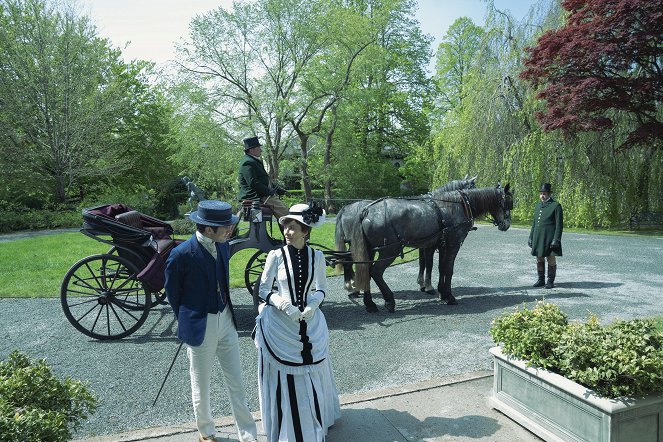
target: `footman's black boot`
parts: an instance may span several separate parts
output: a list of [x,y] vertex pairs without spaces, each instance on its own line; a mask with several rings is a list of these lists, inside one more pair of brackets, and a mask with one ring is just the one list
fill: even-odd
[[550,266],[549,264],[548,269],[548,278],[546,283],[545,286],[546,289],[550,289],[554,287],[554,282],[556,274],[556,265],[554,266]]
[[538,278],[537,282],[532,286],[536,288],[545,286],[545,262],[537,262],[537,268]]

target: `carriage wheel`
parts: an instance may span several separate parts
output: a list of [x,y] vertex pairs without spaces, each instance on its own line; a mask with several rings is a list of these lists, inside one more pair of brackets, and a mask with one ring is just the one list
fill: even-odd
[[139,272],[131,262],[124,258],[116,255],[102,254],[86,257],[78,262],[67,272],[61,287],[61,304],[66,317],[73,326],[85,335],[101,340],[120,339],[133,333],[144,323],[151,307],[151,294],[136,277]]
[[248,261],[245,270],[245,286],[249,293],[253,296],[255,283],[259,281],[265,266],[265,264],[268,253],[260,250],[256,251]]
[[[165,303],[166,295],[165,290],[163,289],[158,292],[154,293],[153,291],[152,296],[155,298],[152,300],[151,307],[153,308],[157,306]],[[106,254],[114,255],[118,256],[117,247],[113,245]],[[143,306],[140,305],[136,306],[127,307],[134,310],[142,310]]]

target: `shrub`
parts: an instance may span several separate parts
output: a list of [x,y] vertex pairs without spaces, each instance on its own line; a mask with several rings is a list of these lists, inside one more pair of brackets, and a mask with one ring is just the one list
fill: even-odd
[[64,205],[52,205],[45,209],[31,209],[24,206],[6,202],[0,202],[0,217],[3,221],[0,225],[0,233],[5,233],[14,231],[80,227],[82,223],[82,218],[81,211]]
[[663,391],[663,333],[657,329],[656,322],[651,320],[618,321],[607,326],[601,326],[597,317],[591,315],[585,323],[567,323],[566,317],[559,307],[550,303],[540,302],[532,309],[524,308],[501,316],[493,321],[490,333],[494,341],[501,346],[506,354],[526,361],[528,365],[541,367],[557,373],[584,386],[602,396],[610,398],[644,395]]
[[8,356],[7,360],[0,362],[0,442],[20,441],[65,441],[71,439],[71,431],[80,427],[80,422],[96,409],[97,399],[82,382],[67,377],[63,380],[58,380],[44,360],[30,360],[25,354],[15,351]]
[[195,230],[195,223],[188,218],[181,219],[176,219],[170,222],[170,224],[173,228],[174,234],[181,235],[191,235]]
[[587,386],[601,395],[606,397],[637,396],[663,390],[663,334],[657,331],[655,323],[649,320],[618,321],[606,327],[600,327],[597,317],[591,316],[586,324],[574,324],[564,333],[556,350],[560,371],[566,377],[580,384]]
[[521,359],[527,360],[528,364],[550,369],[556,365],[555,360],[554,350],[568,324],[567,316],[555,304],[540,302],[533,309],[523,308],[512,313],[503,315],[494,320],[490,332],[491,336],[496,343],[501,344],[506,353]]

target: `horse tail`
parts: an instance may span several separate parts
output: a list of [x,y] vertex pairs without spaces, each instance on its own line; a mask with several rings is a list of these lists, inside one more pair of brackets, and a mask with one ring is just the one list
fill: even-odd
[[[338,212],[336,216],[335,237],[335,249],[340,252],[346,252],[346,235],[343,229],[343,224],[342,219],[344,212],[345,207]],[[337,261],[335,268],[337,274],[342,274],[344,271],[344,267],[342,262]]]
[[356,229],[352,229],[351,236],[351,249],[353,261],[355,262],[355,286],[358,291],[370,292],[370,269],[368,245],[360,222]]

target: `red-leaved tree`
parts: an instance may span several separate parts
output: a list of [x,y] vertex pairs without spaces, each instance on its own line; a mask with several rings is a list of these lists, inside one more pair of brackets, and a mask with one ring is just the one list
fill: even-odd
[[602,131],[613,126],[618,115],[627,117],[632,123],[621,148],[628,148],[638,145],[659,149],[663,148],[663,125],[659,108],[663,98],[663,0],[562,0],[562,7],[569,13],[565,27],[547,32],[539,38],[536,46],[527,50],[525,69],[520,75],[536,87],[543,87],[537,97],[546,100],[547,110],[536,114],[545,131],[560,129],[567,135],[588,131]]

